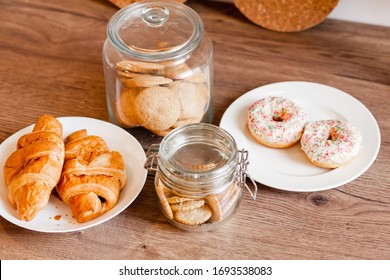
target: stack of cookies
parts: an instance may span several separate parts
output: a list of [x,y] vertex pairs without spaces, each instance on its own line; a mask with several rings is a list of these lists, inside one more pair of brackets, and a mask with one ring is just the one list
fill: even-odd
[[208,107],[210,94],[207,84],[207,80],[204,71],[199,68],[192,69],[185,63],[171,65],[169,64],[142,62],[127,60],[122,60],[116,64],[116,69],[118,78],[122,85],[122,89],[116,98],[113,105],[116,119],[121,127],[131,128],[141,126],[160,136],[164,136],[173,129],[186,124],[197,123],[201,121]]
[[186,226],[200,226],[206,224],[210,224],[220,222],[231,216],[230,215],[236,207],[235,206],[239,199],[241,194],[241,189],[235,181],[234,183],[221,193],[208,195],[202,198],[191,198],[180,194],[168,188],[158,179],[156,186],[156,192],[159,199],[159,203],[164,214],[170,221],[174,221]]

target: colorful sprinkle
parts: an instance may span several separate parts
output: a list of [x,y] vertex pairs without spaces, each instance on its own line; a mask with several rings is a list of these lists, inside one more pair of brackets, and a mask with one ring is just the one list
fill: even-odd
[[318,162],[327,165],[333,166],[342,164],[348,162],[358,154],[362,146],[362,137],[360,133],[352,124],[347,121],[334,119],[329,120],[325,120],[310,122],[306,124],[304,132],[301,138],[301,147],[311,161]]
[[294,143],[299,140],[303,128],[307,120],[307,116],[301,108],[293,102],[283,97],[266,97],[257,101],[250,106],[248,110],[248,115],[247,119],[248,127],[251,133],[261,138],[265,142],[269,143],[286,144]]

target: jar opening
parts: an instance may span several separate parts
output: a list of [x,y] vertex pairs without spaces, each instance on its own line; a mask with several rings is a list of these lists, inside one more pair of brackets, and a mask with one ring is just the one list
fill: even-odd
[[159,153],[158,167],[162,178],[167,184],[183,193],[191,194],[198,193],[202,195],[218,192],[225,188],[236,178],[238,153],[236,144],[232,136],[222,129],[214,125],[201,123],[180,127],[166,136],[161,143]]
[[118,11],[110,20],[108,24],[107,31],[108,38],[115,47],[126,55],[145,60],[149,60],[156,61],[170,59],[175,59],[190,53],[199,45],[204,33],[204,28],[202,20],[196,12],[189,7],[183,4],[175,2],[141,1],[132,4]]

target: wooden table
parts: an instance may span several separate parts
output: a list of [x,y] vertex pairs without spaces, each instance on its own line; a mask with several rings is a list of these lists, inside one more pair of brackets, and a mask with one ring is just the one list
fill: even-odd
[[[149,176],[141,193],[129,207],[116,217],[102,224],[83,231],[57,234],[25,230],[0,217],[0,259],[390,259],[390,174],[389,170],[390,136],[390,28],[330,20],[304,32],[287,34],[268,31],[251,23],[231,4],[189,0],[187,4],[197,11],[204,20],[206,30],[214,43],[215,65],[215,113],[214,124],[218,124],[224,112],[233,101],[247,91],[262,85],[282,81],[310,81],[329,85],[349,93],[362,102],[375,115],[381,131],[382,145],[376,161],[363,175],[348,184],[326,191],[303,193],[282,191],[260,185],[258,199],[254,202],[246,192],[236,216],[219,230],[205,233],[189,233],[176,229],[167,223],[157,209],[153,187],[153,176]],[[0,142],[19,130],[33,123],[40,114],[51,114],[55,116],[84,116],[108,121],[101,53],[106,34],[106,23],[118,9],[104,0],[31,1],[13,0],[0,0]]]

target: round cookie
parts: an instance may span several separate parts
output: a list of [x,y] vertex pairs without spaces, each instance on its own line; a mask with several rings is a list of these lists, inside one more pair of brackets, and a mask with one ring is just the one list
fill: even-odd
[[192,83],[175,81],[167,86],[178,98],[180,102],[180,119],[197,119],[203,116],[203,111],[207,101],[202,92],[200,92],[197,85]]
[[126,73],[122,75],[119,75],[119,80],[127,86],[125,87],[151,87],[161,85],[169,84],[173,82],[173,80],[162,76],[152,75],[142,74],[130,73]]
[[135,100],[137,96],[140,91],[138,88],[127,88],[122,91],[120,95],[116,101],[114,106],[116,118],[120,125],[127,127],[132,127],[141,126],[136,116],[135,109]]
[[174,219],[180,223],[187,225],[192,225],[190,226],[198,225],[202,224],[209,220],[212,215],[212,211],[208,205],[203,205],[202,207],[198,208],[188,211],[176,211],[174,214]]
[[218,222],[225,218],[225,216],[233,205],[237,201],[241,194],[240,187],[234,182],[228,189],[221,193],[208,195],[205,199],[208,205],[212,210],[212,221]]
[[192,200],[182,201],[177,203],[173,203],[170,205],[173,212],[174,211],[190,211],[201,207],[205,204],[205,200],[201,199],[203,200]]
[[161,205],[163,211],[168,218],[173,219],[173,213],[169,203],[167,199],[166,192],[169,191],[162,183],[160,180],[159,180],[155,187],[157,195],[160,201],[160,205]]
[[197,83],[196,86],[197,91],[199,95],[206,99],[206,103],[208,102],[209,96],[209,90],[205,84],[203,83]]
[[121,71],[127,72],[127,71],[139,73],[155,74],[158,72],[163,70],[165,66],[161,64],[144,62],[140,62],[127,60],[122,60],[124,61],[121,61],[116,64],[116,68]]
[[208,196],[205,199],[207,203],[207,205],[211,208],[212,212],[212,216],[211,217],[212,221],[217,222],[218,222],[222,221],[223,217],[223,211],[219,200],[216,195],[213,194]]
[[193,199],[186,197],[176,196],[172,196],[167,199],[170,205],[171,204],[181,203],[181,202],[193,200]]
[[164,76],[168,78],[175,79],[173,80],[183,79],[191,75],[190,69],[187,64],[183,63],[182,64],[176,65],[166,66],[164,70]]
[[192,75],[185,79],[187,82],[194,83],[202,83],[206,82],[206,76],[203,72],[199,70],[195,70]]
[[152,131],[161,131],[166,130],[176,123],[179,117],[180,113],[180,103],[176,95],[168,88],[155,86],[156,87],[152,87],[144,89],[138,94],[135,100],[136,115],[138,120],[142,126]]

